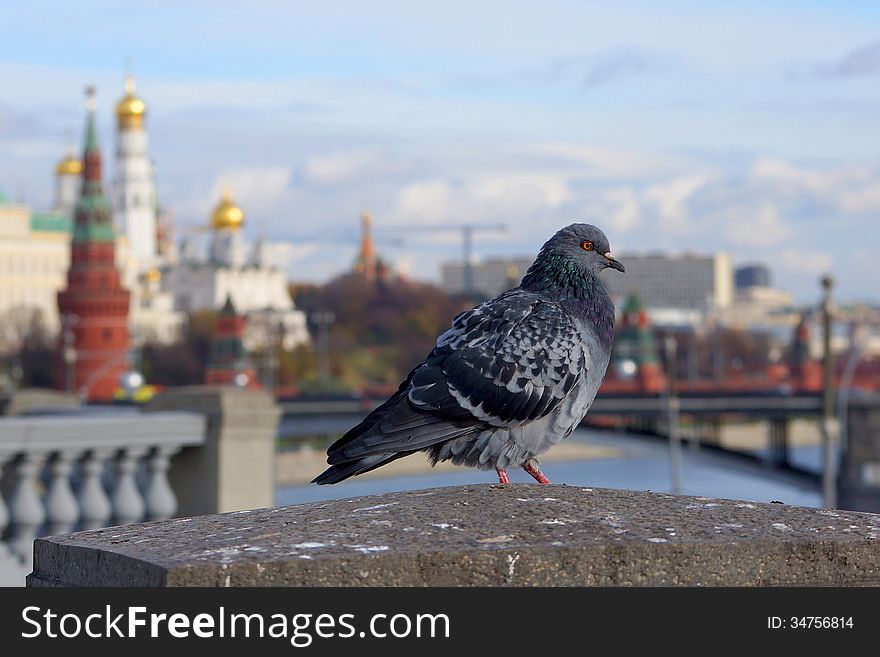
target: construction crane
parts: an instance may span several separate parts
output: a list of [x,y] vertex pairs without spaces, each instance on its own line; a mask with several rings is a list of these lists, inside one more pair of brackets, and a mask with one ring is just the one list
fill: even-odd
[[474,293],[474,282],[472,258],[474,233],[490,231],[507,232],[507,225],[499,223],[475,223],[473,224],[425,224],[401,226],[391,226],[387,227],[409,233],[420,231],[431,232],[441,232],[460,231],[462,237],[463,259],[463,289],[465,293],[470,294]]

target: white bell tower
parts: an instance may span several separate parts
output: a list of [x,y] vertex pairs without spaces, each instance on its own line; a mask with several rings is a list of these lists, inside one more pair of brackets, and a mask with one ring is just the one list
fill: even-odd
[[128,74],[125,81],[125,94],[116,107],[118,129],[115,174],[113,189],[113,216],[117,230],[127,236],[130,254],[136,258],[138,270],[143,271],[155,265],[157,257],[157,219],[158,211],[154,171],[148,153],[148,141],[145,125],[146,105],[136,94],[134,78]]

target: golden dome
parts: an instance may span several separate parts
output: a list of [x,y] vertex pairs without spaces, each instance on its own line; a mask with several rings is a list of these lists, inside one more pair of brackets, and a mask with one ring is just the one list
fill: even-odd
[[211,220],[212,227],[216,230],[225,229],[239,229],[243,224],[244,218],[244,214],[241,208],[233,202],[232,194],[227,189],[224,193],[221,201],[214,210]]
[[118,122],[121,127],[142,127],[144,117],[146,113],[146,106],[142,99],[135,95],[135,85],[133,77],[129,75],[125,81],[125,96],[116,104],[116,111]]
[[72,151],[69,151],[67,155],[57,163],[55,170],[57,176],[70,175],[81,175],[83,168],[82,162],[73,155]]

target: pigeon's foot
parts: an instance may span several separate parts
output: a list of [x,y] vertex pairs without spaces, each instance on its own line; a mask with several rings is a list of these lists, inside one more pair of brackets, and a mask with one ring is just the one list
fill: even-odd
[[536,463],[530,461],[523,465],[523,469],[536,480],[539,484],[551,484],[550,480],[544,475]]
[[498,475],[500,484],[509,484],[510,482],[509,476],[505,469],[496,468],[497,475]]

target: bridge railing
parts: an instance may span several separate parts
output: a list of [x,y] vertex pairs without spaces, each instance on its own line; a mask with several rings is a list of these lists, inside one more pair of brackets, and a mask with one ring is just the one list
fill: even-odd
[[26,564],[31,561],[34,537],[136,522],[170,518],[177,512],[178,502],[168,478],[170,459],[184,447],[200,445],[206,441],[206,419],[202,414],[186,412],[141,413],[130,409],[102,412],[1,418],[0,423],[0,537],[0,553]]

